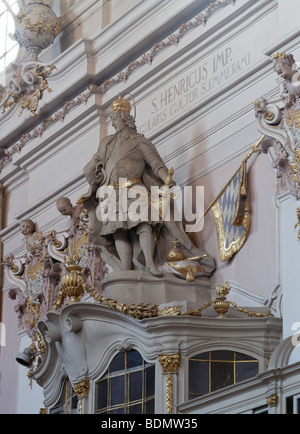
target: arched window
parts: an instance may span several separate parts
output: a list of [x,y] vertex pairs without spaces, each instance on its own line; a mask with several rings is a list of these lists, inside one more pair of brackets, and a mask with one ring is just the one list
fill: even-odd
[[15,14],[19,11],[19,5],[17,0],[6,0],[6,2],[0,1],[0,73],[12,62],[14,61],[17,55],[19,47],[19,43],[10,37],[15,33],[15,25],[14,20],[6,5],[7,4]]
[[189,399],[195,398],[225,387],[253,377],[258,374],[258,360],[244,354],[232,351],[219,350],[221,351],[213,351],[199,354],[189,359]]
[[95,413],[100,414],[154,414],[155,384],[155,365],[145,362],[139,353],[134,350],[119,353],[112,361],[103,377],[96,383],[95,394]]
[[57,402],[50,410],[50,414],[77,414],[78,397],[77,396],[74,392],[74,391],[68,378],[66,378],[63,383],[62,386],[60,396]]

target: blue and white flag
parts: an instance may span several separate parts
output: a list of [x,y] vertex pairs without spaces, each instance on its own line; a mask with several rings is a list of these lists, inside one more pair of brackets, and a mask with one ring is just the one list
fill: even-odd
[[223,262],[228,260],[242,248],[246,241],[250,228],[250,210],[247,195],[247,165],[245,160],[240,168],[231,180],[224,188],[221,194],[211,208],[216,226],[220,261]]

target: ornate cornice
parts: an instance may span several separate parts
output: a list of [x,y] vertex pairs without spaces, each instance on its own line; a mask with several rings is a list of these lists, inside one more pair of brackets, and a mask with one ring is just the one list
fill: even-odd
[[59,121],[63,122],[67,114],[78,105],[85,104],[95,94],[103,95],[110,89],[121,83],[126,83],[129,77],[141,67],[145,65],[152,65],[155,58],[167,48],[171,46],[178,46],[179,42],[192,30],[200,26],[205,26],[209,19],[219,10],[229,5],[235,5],[236,0],[219,0],[212,3],[204,10],[185,23],[181,25],[178,29],[163,40],[157,43],[149,50],[141,56],[133,61],[125,68],[120,71],[114,76],[99,85],[92,83],[82,92],[75,97],[68,101],[55,112],[49,116],[27,133],[23,134],[19,140],[5,150],[5,156],[0,161],[0,171],[12,161],[12,157],[15,153],[19,153],[26,144],[31,140],[42,136],[49,127]]

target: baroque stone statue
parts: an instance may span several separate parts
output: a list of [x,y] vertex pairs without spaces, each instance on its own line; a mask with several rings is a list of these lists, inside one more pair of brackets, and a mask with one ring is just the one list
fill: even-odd
[[284,79],[284,94],[287,94],[287,99],[285,100],[285,104],[287,109],[293,106],[296,110],[300,110],[300,103],[299,99],[300,95],[300,75],[297,69],[297,65],[294,58],[293,54],[280,53],[276,53],[274,63],[274,69],[277,74]]
[[[197,257],[202,256],[201,261],[202,275],[209,276],[214,271],[215,266],[213,258],[199,251],[185,232],[182,221],[175,221],[171,214],[169,219],[164,219],[159,208],[159,199],[155,201],[149,191],[158,193],[174,184],[167,168],[153,143],[137,132],[134,118],[130,115],[131,107],[130,102],[120,96],[111,106],[111,122],[117,133],[106,137],[101,141],[97,151],[89,162],[84,168],[84,173],[90,186],[88,192],[79,199],[88,210],[90,226],[90,239],[95,244],[101,245],[102,250],[105,254],[105,259],[116,271],[127,270],[145,270],[157,277],[164,275],[158,266],[164,262],[167,254],[170,249],[170,243],[175,237],[187,257]],[[153,206],[156,201],[156,207]]]

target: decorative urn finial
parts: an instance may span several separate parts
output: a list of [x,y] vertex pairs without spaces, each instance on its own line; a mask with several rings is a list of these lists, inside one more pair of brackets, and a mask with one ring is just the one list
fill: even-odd
[[36,61],[38,60],[38,56],[40,52],[50,46],[61,31],[61,26],[62,20],[56,16],[56,15],[49,5],[40,0],[36,1],[32,1],[22,7],[18,13],[14,16],[16,29],[14,37],[20,45],[25,47],[27,51],[31,54],[31,60]]
[[66,274],[63,275],[61,279],[61,289],[65,297],[69,297],[71,303],[80,302],[81,298],[84,293],[84,284],[86,283],[86,279],[84,277],[81,272],[83,270],[80,266],[72,264],[72,265],[68,266]]

